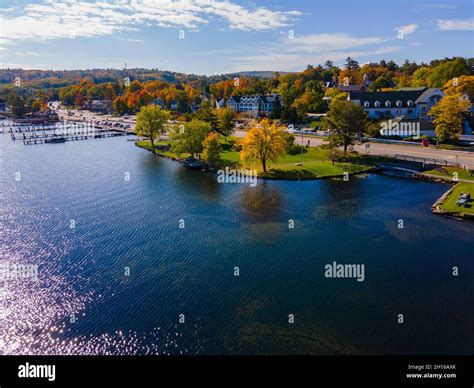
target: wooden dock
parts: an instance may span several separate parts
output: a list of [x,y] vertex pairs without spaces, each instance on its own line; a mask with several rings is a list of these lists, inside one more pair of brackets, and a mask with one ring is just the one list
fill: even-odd
[[49,143],[62,143],[68,141],[84,140],[98,138],[104,138],[120,136],[125,136],[131,133],[125,131],[121,131],[107,127],[71,124],[57,125],[49,125],[9,126],[7,132],[10,133],[11,139],[15,141],[18,140],[22,141],[26,145]]

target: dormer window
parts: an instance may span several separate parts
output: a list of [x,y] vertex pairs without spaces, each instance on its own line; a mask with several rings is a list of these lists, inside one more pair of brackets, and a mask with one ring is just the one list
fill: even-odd
[[407,103],[408,106],[411,107],[413,106],[413,101],[412,100],[408,100]]
[[385,103],[386,108],[387,107],[391,107],[391,102],[387,100]]
[[402,101],[398,100],[396,102],[396,106],[399,107],[403,106],[402,105]]
[[380,102],[379,101],[375,101],[374,106],[378,108],[380,107]]
[[370,108],[370,103],[367,101],[364,102],[364,107],[368,108],[369,106]]

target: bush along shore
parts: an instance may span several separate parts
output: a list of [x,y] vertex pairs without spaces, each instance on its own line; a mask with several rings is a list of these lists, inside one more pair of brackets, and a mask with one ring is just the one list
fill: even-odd
[[[287,154],[281,157],[275,162],[268,165],[267,172],[263,172],[262,168],[257,163],[249,167],[256,170],[258,178],[265,179],[294,180],[309,180],[331,178],[343,178],[358,174],[373,172],[378,170],[376,165],[352,153],[341,157],[333,163],[330,156],[330,150],[319,147],[310,147],[304,149],[302,153],[292,154]],[[220,162],[211,167],[207,166],[201,171],[210,172],[215,172],[226,167],[237,169],[242,168],[239,151],[235,150],[233,146],[235,139],[229,138],[221,141],[222,149]],[[154,149],[149,140],[142,140],[135,143],[138,147],[143,148],[160,156],[183,163],[191,154],[184,154],[178,155],[172,151],[172,141],[162,140],[155,142]]]

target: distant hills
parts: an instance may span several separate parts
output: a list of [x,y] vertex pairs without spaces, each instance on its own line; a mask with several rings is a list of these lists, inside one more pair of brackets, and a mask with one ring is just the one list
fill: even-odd
[[277,71],[244,71],[242,72],[232,73],[228,74],[224,74],[224,76],[229,76],[227,75],[233,76],[238,75],[236,76],[246,77],[253,78],[251,77],[260,78],[271,78],[277,75],[286,74],[289,72]]
[[248,71],[207,76],[205,75],[187,74],[156,69],[132,68],[134,69],[97,69],[75,70],[39,70],[9,69],[0,69],[0,84],[11,84],[18,76],[24,82],[28,82],[39,87],[57,87],[66,86],[77,82],[84,79],[88,79],[96,83],[112,82],[122,80],[127,76],[131,81],[136,80],[143,82],[154,80],[159,80],[171,83],[203,83],[216,82],[238,76],[242,77],[267,79],[287,72],[261,71]]

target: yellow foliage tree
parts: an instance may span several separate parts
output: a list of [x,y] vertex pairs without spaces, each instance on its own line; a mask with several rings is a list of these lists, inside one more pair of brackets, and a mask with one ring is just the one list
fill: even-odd
[[211,131],[207,136],[203,142],[203,159],[207,161],[211,165],[216,165],[221,161],[220,156],[221,150],[220,139],[219,135],[215,132]]
[[451,95],[452,94],[456,94],[460,93],[462,94],[466,94],[472,99],[474,99],[474,76],[462,75],[464,76],[456,77],[448,81],[444,86],[443,91],[447,94]]
[[261,163],[263,172],[267,173],[267,165],[268,161],[275,161],[286,152],[286,144],[284,136],[283,127],[279,127],[275,123],[271,123],[268,119],[264,119],[261,121],[253,125],[242,142],[242,150],[240,153],[240,157],[243,163],[247,165],[257,160]]
[[458,93],[459,94],[446,95],[430,110],[429,114],[434,117],[433,123],[434,123],[437,136],[442,142],[446,139],[456,139],[462,132],[464,119],[464,115],[468,112],[470,105],[469,99],[464,99],[462,94]]

